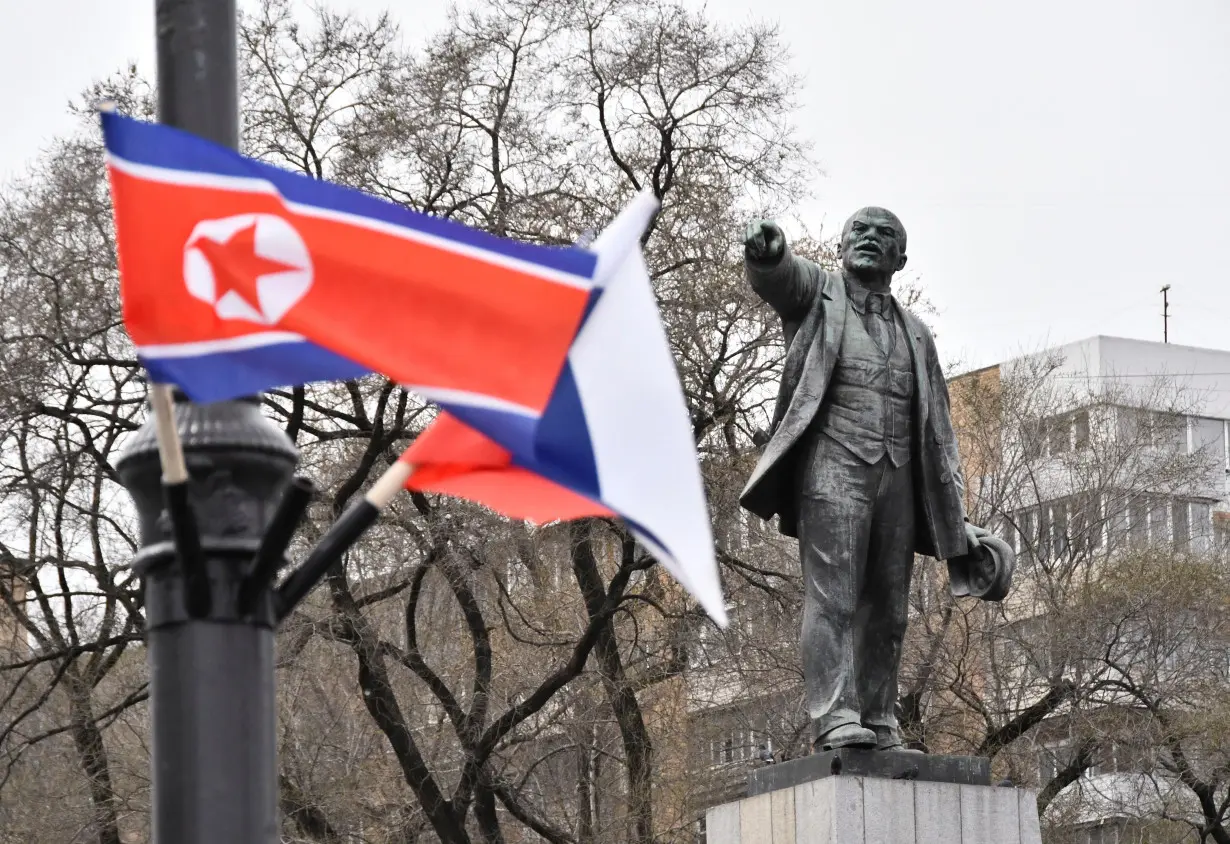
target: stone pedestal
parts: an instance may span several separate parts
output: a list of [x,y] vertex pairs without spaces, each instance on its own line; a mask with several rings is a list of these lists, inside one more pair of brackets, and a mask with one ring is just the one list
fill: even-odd
[[1010,787],[837,774],[762,793],[710,809],[706,816],[707,844],[1042,844],[1034,792]]
[[749,775],[746,792],[748,797],[782,789],[830,776],[859,776],[950,783],[965,785],[991,785],[990,760],[980,757],[890,753],[850,748],[817,752],[795,759],[755,769]]

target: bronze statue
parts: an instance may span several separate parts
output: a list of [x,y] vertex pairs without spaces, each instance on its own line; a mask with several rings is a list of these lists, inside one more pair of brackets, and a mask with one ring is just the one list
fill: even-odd
[[781,228],[769,221],[752,222],[745,236],[745,269],[751,286],[781,317],[788,349],[769,441],[740,499],[743,507],[767,520],[779,516],[781,533],[798,538],[805,590],[802,641],[806,694],[816,749],[859,747],[906,752],[895,714],[898,673],[907,621],[909,588],[915,552],[948,561],[953,592],[998,601],[1006,594],[1015,561],[1006,545],[965,519],[962,478],[946,383],[930,331],[890,295],[890,280],[906,263],[906,231],[897,216],[881,208],[863,208],[846,221],[840,242],[841,272],[831,272],[791,253]]

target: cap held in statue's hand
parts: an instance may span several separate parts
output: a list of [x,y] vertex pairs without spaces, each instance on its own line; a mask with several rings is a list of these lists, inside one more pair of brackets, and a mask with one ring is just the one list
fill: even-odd
[[998,602],[1003,600],[1009,593],[1016,564],[1016,554],[1008,543],[994,534],[987,534],[979,537],[977,546],[965,554],[947,560],[951,593],[957,597],[973,597],[981,600]]

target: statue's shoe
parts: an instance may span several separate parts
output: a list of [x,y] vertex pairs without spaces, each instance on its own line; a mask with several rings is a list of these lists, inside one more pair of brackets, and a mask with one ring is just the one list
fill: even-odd
[[877,750],[912,755],[922,756],[926,755],[923,751],[906,747],[897,729],[877,727],[874,732]]
[[846,724],[831,729],[814,742],[813,749],[820,751],[827,751],[845,747],[871,749],[877,747],[877,737],[875,732],[855,724]]

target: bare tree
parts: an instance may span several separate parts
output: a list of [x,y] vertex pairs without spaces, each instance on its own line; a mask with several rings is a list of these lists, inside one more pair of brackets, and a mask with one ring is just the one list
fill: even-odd
[[[1181,767],[1159,737],[1172,731],[1167,722],[1193,723],[1194,715],[1208,711],[1194,689],[1214,700],[1225,693],[1224,633],[1208,614],[1206,594],[1216,595],[1224,573],[1212,552],[1210,508],[1221,496],[1208,443],[1188,447],[1188,416],[1198,414],[1201,399],[1167,378],[1130,389],[1112,380],[1079,378],[1069,373],[1055,354],[1041,354],[955,380],[952,391],[973,520],[992,526],[1020,550],[1014,595],[1001,606],[954,602],[934,568],[925,569],[915,588],[916,623],[902,709],[917,737],[931,747],[990,756],[1003,777],[1039,788],[1039,809],[1059,828],[1074,820],[1075,794],[1105,772],[1120,784]],[[1196,788],[1219,789],[1215,767],[1189,777]],[[1198,747],[1216,747],[1212,731],[1185,735]],[[1193,649],[1193,636],[1202,627],[1210,636],[1210,650]],[[1192,580],[1173,589],[1162,587],[1181,573]],[[1159,658],[1169,667],[1158,673]]]
[[[98,143],[76,138],[56,144],[46,161],[7,197],[0,212],[0,259],[3,263],[3,365],[0,398],[4,422],[0,466],[4,495],[4,534],[0,544],[0,566],[14,577],[0,586],[0,601],[31,646],[3,659],[4,688],[0,722],[0,778],[8,778],[17,763],[33,766],[42,754],[30,752],[38,740],[63,736],[70,740],[88,789],[89,803],[77,822],[100,842],[118,842],[123,800],[118,796],[102,728],[146,695],[143,681],[117,688],[106,681],[140,639],[143,620],[135,576],[118,562],[130,559],[137,545],[112,465],[125,433],[135,429],[143,394],[130,347],[122,333],[115,284],[109,200]],[[119,90],[138,111],[143,93],[132,75],[118,78]]]

